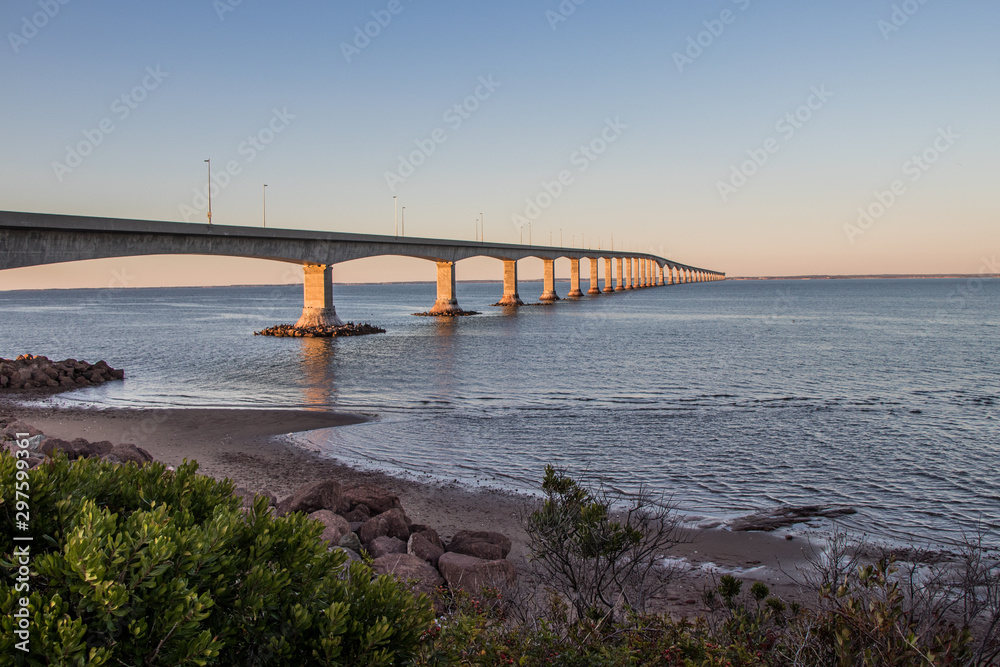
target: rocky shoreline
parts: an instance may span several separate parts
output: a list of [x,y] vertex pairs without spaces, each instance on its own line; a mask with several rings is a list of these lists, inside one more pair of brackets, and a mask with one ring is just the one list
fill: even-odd
[[367,323],[361,324],[348,323],[340,326],[297,327],[291,324],[284,324],[278,325],[254,332],[254,336],[291,337],[304,337],[308,338],[321,337],[345,337],[386,333],[385,329]]
[[0,358],[0,389],[19,390],[27,390],[66,391],[94,385],[99,385],[109,381],[124,379],[124,370],[111,368],[103,359],[95,364],[73,359],[54,361],[42,355],[23,354],[12,360]]
[[[517,584],[517,571],[513,562],[507,559],[512,545],[510,537],[494,531],[459,530],[446,543],[432,526],[412,522],[407,516],[397,494],[370,482],[344,486],[337,479],[327,478],[305,484],[280,501],[270,492],[237,487],[234,491],[248,512],[260,496],[265,498],[270,511],[277,517],[300,511],[324,525],[321,537],[330,550],[343,550],[350,560],[363,560],[362,553],[369,557],[373,571],[378,574],[393,574],[416,592],[429,594],[442,586],[476,592],[487,586],[502,589]],[[155,458],[146,450],[132,443],[92,442],[80,437],[71,441],[47,436],[38,429],[13,417],[0,417],[0,452],[6,455],[21,449],[27,452],[26,462],[29,470],[62,453],[72,460],[95,458],[111,463],[143,466],[153,462]],[[18,448],[17,439],[28,442],[26,448]]]

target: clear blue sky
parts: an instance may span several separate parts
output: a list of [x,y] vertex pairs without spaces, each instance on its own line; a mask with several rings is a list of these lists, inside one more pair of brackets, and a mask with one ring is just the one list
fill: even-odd
[[[405,208],[409,235],[472,239],[480,212],[485,214],[487,240],[519,241],[517,221],[531,218],[534,242],[570,242],[643,248],[689,263],[741,275],[820,273],[975,272],[1000,251],[1000,209],[996,194],[1000,145],[1000,3],[990,0],[926,0],[823,3],[715,0],[708,2],[517,1],[473,2],[412,0],[321,3],[210,0],[166,2],[7,0],[0,9],[0,81],[3,90],[0,174],[1,209],[202,222],[205,214],[194,192],[205,187],[207,157],[218,176],[232,160],[239,171],[213,197],[214,223],[261,225],[262,185],[266,182],[268,226],[392,234],[394,193]],[[135,284],[270,282],[294,279],[285,265],[240,260],[164,258],[110,261],[0,272],[0,288],[107,283],[112,268],[128,268]],[[419,260],[380,259],[336,267],[340,280],[432,279],[433,265]],[[459,265],[459,278],[500,278],[499,262],[475,259]],[[564,170],[571,180],[544,210],[532,211],[525,200],[548,204],[543,182],[553,182]],[[419,166],[392,190],[386,178],[418,149]],[[926,151],[933,164],[909,162]],[[859,223],[859,207],[874,215]],[[592,143],[601,154],[578,152]],[[366,28],[377,37],[355,40]]]

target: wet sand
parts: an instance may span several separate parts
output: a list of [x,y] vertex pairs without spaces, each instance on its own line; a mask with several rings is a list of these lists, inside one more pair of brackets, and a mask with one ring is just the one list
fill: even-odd
[[[130,442],[146,449],[156,460],[175,466],[186,460],[197,460],[201,473],[234,481],[239,486],[253,490],[267,490],[282,499],[304,483],[332,477],[347,486],[362,482],[376,484],[397,493],[411,521],[433,526],[446,541],[458,530],[496,530],[511,537],[513,545],[510,557],[523,568],[527,540],[519,519],[533,498],[490,488],[470,488],[429,479],[400,478],[374,470],[359,470],[293,444],[287,434],[363,422],[368,418],[355,414],[300,410],[206,409],[121,409],[22,407],[0,398],[0,415],[12,415],[53,437],[71,440],[79,436],[91,441]],[[805,556],[820,548],[801,533],[792,540],[771,533],[739,532],[716,529],[690,532],[691,543],[676,546],[668,557],[681,560],[681,573],[671,586],[663,608],[680,615],[701,610],[701,591],[718,575],[731,571],[742,578],[765,581],[775,593],[787,599],[803,599],[790,575],[805,564]]]

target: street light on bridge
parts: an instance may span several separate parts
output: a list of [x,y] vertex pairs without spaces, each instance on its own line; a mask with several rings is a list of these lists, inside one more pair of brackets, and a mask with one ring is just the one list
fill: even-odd
[[263,184],[263,226],[266,227],[266,189],[268,186],[267,184]]
[[208,219],[208,224],[211,225],[212,219],[211,192],[211,159],[207,159],[203,161],[208,164],[208,211],[207,215]]

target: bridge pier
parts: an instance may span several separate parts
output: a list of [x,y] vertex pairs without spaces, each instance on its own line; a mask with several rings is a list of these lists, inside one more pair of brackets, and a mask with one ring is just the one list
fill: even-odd
[[613,259],[609,257],[604,257],[605,267],[605,285],[603,289],[603,293],[613,293],[615,290],[613,284]]
[[647,277],[648,267],[647,260],[643,258],[640,258],[639,263],[639,284],[640,288],[645,288],[648,286]]
[[544,265],[544,283],[543,292],[539,300],[543,302],[554,302],[560,300],[555,290],[555,259],[543,259]]
[[657,265],[659,270],[658,274],[658,278],[657,285],[660,286],[665,286],[665,273],[666,267]]
[[632,280],[633,289],[638,289],[642,286],[640,285],[639,266],[639,258],[632,258],[633,269]]
[[633,290],[632,279],[632,264],[631,259],[625,258],[621,261],[623,261],[625,269],[625,277],[624,290]]
[[591,257],[593,258],[589,258],[590,272],[589,289],[587,294],[592,296],[601,294],[601,290],[599,284],[599,259]]
[[624,291],[625,288],[623,282],[624,282],[623,273],[623,259],[619,257],[620,258],[616,258],[616,266],[617,270],[616,275],[617,280],[614,288],[616,292]]
[[503,295],[498,305],[505,306],[521,306],[523,303],[518,294],[517,281],[517,260],[502,260],[504,267],[504,278]]
[[455,262],[438,262],[437,263],[437,298],[433,307],[429,312],[433,315],[447,314],[461,312],[457,302],[456,293]]
[[333,304],[332,287],[332,265],[312,265],[308,264],[303,266],[304,276],[303,289],[304,305],[302,314],[294,327],[343,326],[343,322],[338,318]]
[[583,292],[581,291],[580,268],[580,259],[572,258],[570,260],[571,287],[570,291],[566,297],[575,299],[583,296]]

